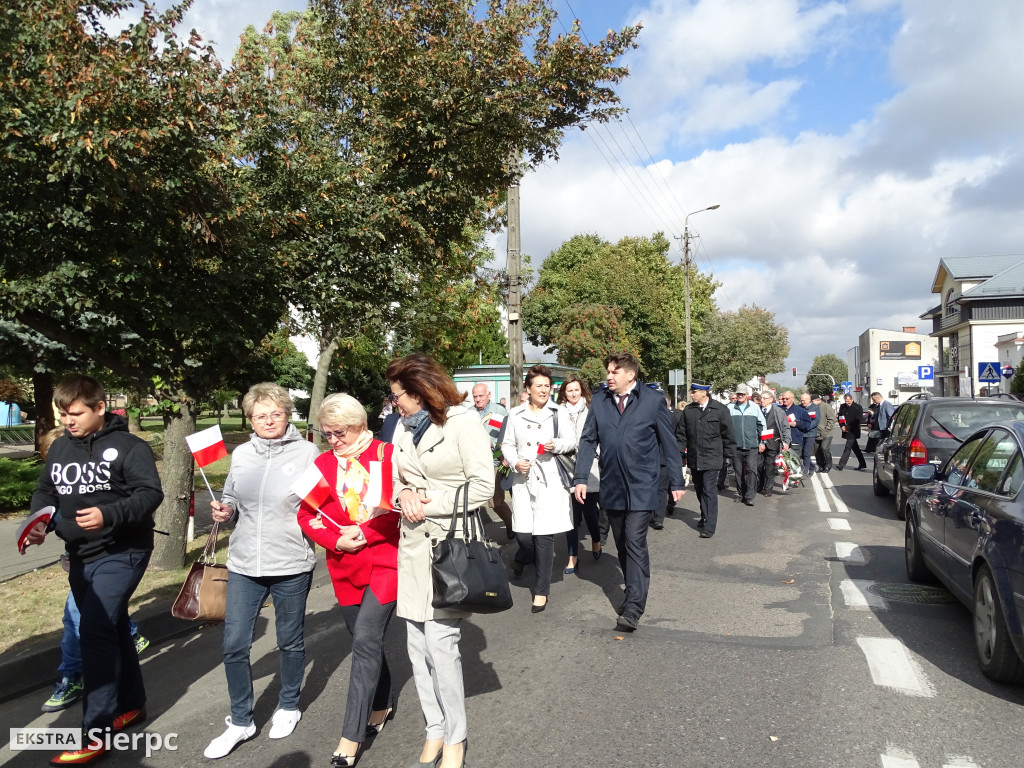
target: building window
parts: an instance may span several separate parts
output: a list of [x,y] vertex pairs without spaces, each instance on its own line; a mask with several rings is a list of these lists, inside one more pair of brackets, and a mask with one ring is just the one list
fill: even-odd
[[945,312],[946,317],[951,317],[959,315],[959,306],[955,301],[956,297],[955,290],[951,288],[946,295]]

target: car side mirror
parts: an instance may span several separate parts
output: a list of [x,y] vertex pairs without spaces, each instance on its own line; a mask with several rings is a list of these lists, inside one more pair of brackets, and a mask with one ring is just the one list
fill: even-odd
[[911,478],[916,481],[921,482],[929,482],[939,478],[939,469],[935,464],[929,463],[924,464],[911,466]]

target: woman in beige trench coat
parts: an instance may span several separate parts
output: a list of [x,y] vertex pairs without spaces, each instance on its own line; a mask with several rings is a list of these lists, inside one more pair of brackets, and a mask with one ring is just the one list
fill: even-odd
[[493,462],[489,439],[474,409],[463,404],[464,398],[442,368],[433,360],[420,352],[391,361],[387,369],[392,401],[402,418],[394,435],[394,493],[402,511],[401,534],[399,542],[397,615],[408,620],[408,648],[416,687],[426,723],[426,741],[416,765],[426,768],[440,762],[441,768],[462,768],[468,743],[464,687],[459,647],[462,620],[467,613],[432,608],[433,588],[431,576],[432,543],[446,535],[452,520],[456,491],[468,482],[468,503],[471,510],[488,502],[493,494]]

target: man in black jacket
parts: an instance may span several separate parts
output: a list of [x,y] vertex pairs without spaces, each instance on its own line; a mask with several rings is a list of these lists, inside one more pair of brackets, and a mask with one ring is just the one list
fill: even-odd
[[766,426],[762,439],[766,447],[762,454],[758,472],[758,490],[764,497],[770,497],[774,491],[776,470],[775,463],[776,457],[782,452],[788,449],[791,441],[791,430],[785,411],[779,406],[774,404],[774,394],[769,390],[764,390],[761,397],[761,407],[765,416]]
[[848,394],[844,396],[844,404],[840,406],[838,413],[838,421],[842,431],[842,435],[846,442],[841,458],[836,465],[836,469],[843,470],[848,461],[852,450],[859,462],[858,470],[866,469],[866,463],[858,442],[861,435],[861,426],[863,419],[863,409],[854,399],[852,395]]
[[96,380],[84,375],[72,375],[63,380],[54,391],[54,402],[67,431],[50,446],[45,467],[29,505],[33,513],[47,506],[57,508],[45,530],[38,527],[29,536],[29,543],[40,543],[51,529],[65,542],[70,559],[69,582],[81,615],[80,638],[84,687],[82,750],[67,751],[50,762],[54,765],[82,764],[103,756],[106,735],[145,720],[145,690],[137,654],[129,632],[128,603],[147,567],[153,547],[154,513],[164,497],[152,453],[146,442],[128,432],[126,419],[105,412],[105,391]]
[[700,538],[709,538],[713,536],[717,527],[718,505],[717,482],[719,472],[724,462],[735,454],[732,421],[726,406],[710,398],[710,386],[705,382],[694,380],[691,384],[691,402],[683,411],[683,417],[676,432],[677,441],[692,475],[695,489],[698,495],[701,516],[698,526],[701,530]]
[[635,357],[627,353],[615,353],[606,358],[608,389],[594,394],[579,442],[574,475],[574,496],[581,505],[585,501],[589,472],[599,444],[600,496],[601,506],[606,509],[625,582],[625,599],[616,623],[619,629],[633,631],[645,610],[650,580],[650,564],[647,543],[648,528],[658,501],[662,456],[669,476],[669,488],[673,500],[678,501],[685,491],[681,463],[669,412],[662,395],[637,381],[639,365]]

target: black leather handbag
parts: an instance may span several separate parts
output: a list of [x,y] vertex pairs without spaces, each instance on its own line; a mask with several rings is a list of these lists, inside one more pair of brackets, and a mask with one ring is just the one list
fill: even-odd
[[[432,606],[439,609],[447,608],[477,613],[497,613],[511,608],[513,604],[506,568],[498,549],[486,536],[479,509],[468,510],[468,481],[456,493],[451,525],[446,536],[434,545],[432,565],[433,595]],[[461,531],[456,536],[457,523],[461,515]]]

